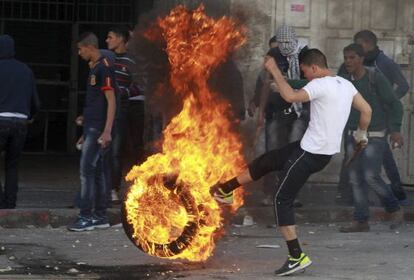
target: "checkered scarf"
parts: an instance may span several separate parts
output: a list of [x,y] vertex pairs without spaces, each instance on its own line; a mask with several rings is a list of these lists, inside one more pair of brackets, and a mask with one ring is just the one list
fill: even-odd
[[[277,30],[276,37],[281,54],[286,57],[289,64],[289,68],[287,73],[288,79],[300,79],[299,55],[304,45],[301,45],[298,40],[294,28],[290,26],[283,25]],[[302,108],[302,103],[294,103],[293,106],[298,116],[300,116]]]
[[299,55],[300,51],[304,47],[299,44],[294,28],[290,26],[283,25],[277,30],[276,37],[277,42],[282,55],[286,57],[289,63],[288,78],[291,79],[300,79]]

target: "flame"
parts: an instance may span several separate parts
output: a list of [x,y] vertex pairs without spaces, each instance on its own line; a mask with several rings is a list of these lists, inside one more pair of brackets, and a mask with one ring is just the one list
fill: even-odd
[[[231,129],[231,122],[228,117],[229,105],[211,92],[206,83],[211,71],[244,43],[246,30],[230,18],[224,17],[217,20],[207,17],[202,6],[191,12],[183,6],[175,7],[166,18],[158,18],[156,25],[157,30],[166,43],[166,49],[171,67],[170,83],[175,91],[183,100],[183,107],[181,112],[173,118],[163,132],[162,152],[151,156],[141,166],[134,166],[127,176],[127,180],[133,181],[125,202],[125,218],[132,228],[131,232],[132,238],[139,247],[150,255],[173,259],[180,258],[192,261],[203,261],[212,255],[215,245],[214,237],[222,225],[222,210],[209,193],[209,188],[219,181],[223,182],[233,177],[246,166],[242,153],[242,146],[239,136]],[[242,190],[238,189],[235,193],[235,201],[232,206],[233,212],[243,204]],[[147,32],[148,36],[157,33],[152,29]]]

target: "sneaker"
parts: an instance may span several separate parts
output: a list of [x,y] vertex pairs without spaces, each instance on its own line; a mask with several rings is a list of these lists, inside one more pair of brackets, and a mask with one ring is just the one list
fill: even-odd
[[79,216],[77,220],[72,225],[68,226],[67,230],[79,232],[84,231],[89,231],[94,229],[93,223],[91,218],[88,218]]
[[354,221],[348,226],[344,226],[339,228],[339,231],[343,233],[364,232],[368,232],[370,231],[370,227],[368,223],[369,222],[362,222]]
[[114,188],[111,192],[111,201],[114,203],[120,202],[119,195],[118,197],[118,193]]
[[226,193],[220,188],[218,188],[213,191],[213,197],[214,197],[216,201],[220,202],[222,204],[232,204],[233,202],[233,192]]
[[109,221],[108,221],[107,217],[99,217],[95,215],[92,218],[92,224],[94,228],[101,229],[105,229],[110,227]]
[[289,275],[296,272],[304,269],[312,264],[312,262],[309,257],[305,254],[301,252],[300,258],[296,259],[290,256],[288,256],[288,258],[283,266],[279,269],[275,271],[275,274],[279,276],[284,276]]

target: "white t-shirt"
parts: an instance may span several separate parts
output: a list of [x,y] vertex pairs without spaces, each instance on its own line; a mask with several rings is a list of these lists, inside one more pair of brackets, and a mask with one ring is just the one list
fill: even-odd
[[358,92],[352,83],[338,76],[329,76],[315,79],[308,83],[303,89],[308,93],[310,101],[310,120],[309,125],[301,141],[301,148],[306,151],[315,154],[331,155],[340,152],[343,131],[350,114],[353,98]]

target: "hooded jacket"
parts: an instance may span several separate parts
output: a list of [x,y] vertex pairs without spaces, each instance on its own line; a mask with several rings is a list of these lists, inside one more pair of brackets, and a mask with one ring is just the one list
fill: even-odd
[[30,119],[39,110],[39,102],[34,75],[30,68],[25,64],[19,61],[14,58],[15,53],[14,42],[13,38],[8,35],[1,35],[0,38],[0,113],[8,112],[11,113],[18,113],[26,115]]

